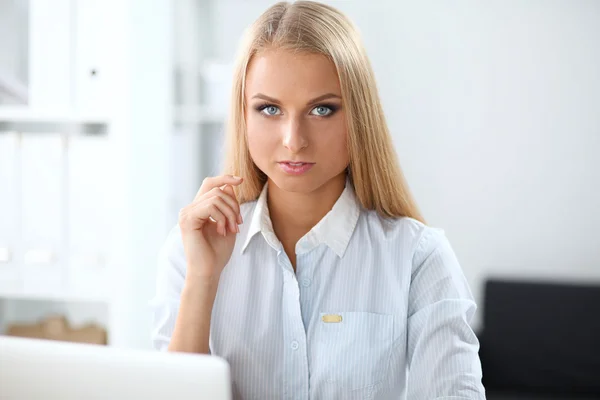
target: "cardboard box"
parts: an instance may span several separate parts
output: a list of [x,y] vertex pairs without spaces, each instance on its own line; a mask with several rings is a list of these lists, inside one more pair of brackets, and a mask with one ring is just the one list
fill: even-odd
[[94,324],[87,324],[80,327],[71,327],[65,316],[51,316],[43,320],[32,324],[13,324],[8,326],[5,335],[12,336],[72,342],[105,345],[107,344],[107,334],[106,330],[99,326]]

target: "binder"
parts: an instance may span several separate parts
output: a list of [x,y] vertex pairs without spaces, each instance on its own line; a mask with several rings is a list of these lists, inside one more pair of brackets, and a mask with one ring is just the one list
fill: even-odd
[[65,136],[53,133],[35,133],[29,132],[21,137],[20,180],[21,219],[23,258],[22,268],[23,290],[28,295],[44,295],[58,293],[62,291],[64,256],[64,236],[65,232],[64,221],[65,157]]

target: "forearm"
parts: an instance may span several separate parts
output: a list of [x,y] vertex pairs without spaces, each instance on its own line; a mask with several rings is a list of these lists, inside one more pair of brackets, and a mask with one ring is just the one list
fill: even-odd
[[187,280],[181,293],[180,304],[175,326],[168,349],[170,351],[209,354],[209,342],[211,315],[218,286],[218,282],[197,281]]

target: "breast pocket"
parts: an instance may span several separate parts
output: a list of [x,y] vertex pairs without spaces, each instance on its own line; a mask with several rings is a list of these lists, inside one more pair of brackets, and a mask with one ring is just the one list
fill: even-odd
[[375,385],[385,378],[390,360],[391,348],[393,340],[393,315],[379,314],[367,312],[329,312],[320,314],[320,318],[316,332],[317,346],[316,355],[322,365],[321,369],[327,382],[336,384],[340,389],[357,390]]

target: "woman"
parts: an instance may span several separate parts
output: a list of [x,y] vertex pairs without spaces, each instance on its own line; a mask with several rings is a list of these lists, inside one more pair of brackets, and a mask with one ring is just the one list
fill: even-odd
[[225,358],[230,363],[234,397],[246,399],[484,399],[477,339],[468,323],[477,309],[460,267],[442,232],[425,226],[400,171],[384,117],[371,67],[356,31],[347,18],[332,7],[313,2],[301,1],[273,5],[251,26],[245,37],[235,70],[228,133],[226,175],[205,179],[194,201],[180,212],[178,225],[170,234],[160,256],[154,343],[158,349],[183,352],[211,353]]

